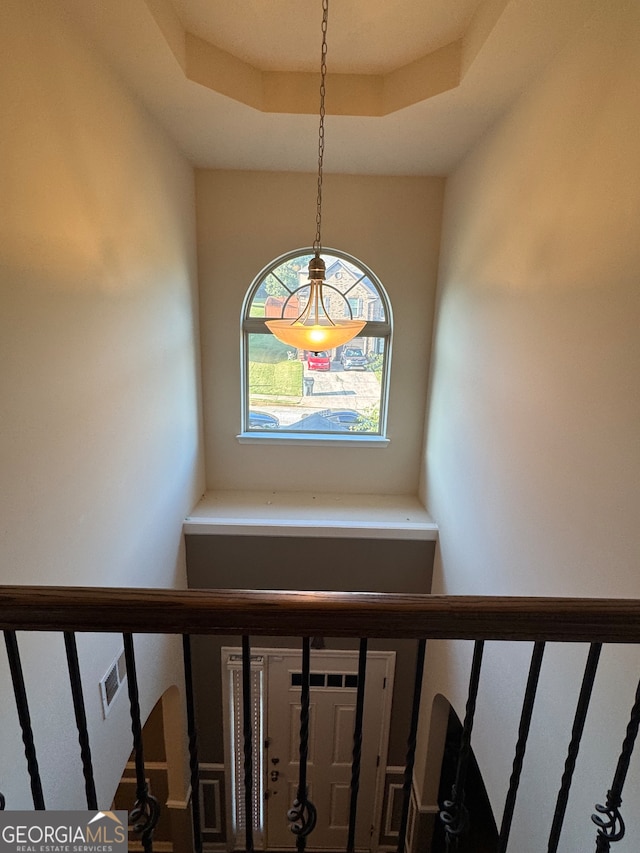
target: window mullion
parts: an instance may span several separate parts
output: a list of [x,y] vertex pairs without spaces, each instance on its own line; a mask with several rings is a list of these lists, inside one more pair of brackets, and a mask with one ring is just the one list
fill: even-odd
[[[390,335],[391,327],[389,323],[378,321],[368,321],[361,332],[359,333],[359,337],[386,337]],[[246,317],[243,321],[243,330],[248,334],[272,334],[266,325],[266,318]]]

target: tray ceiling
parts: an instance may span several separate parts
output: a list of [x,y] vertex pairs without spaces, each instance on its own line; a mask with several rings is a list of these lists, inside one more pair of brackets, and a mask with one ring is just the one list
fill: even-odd
[[[329,13],[326,171],[371,174],[448,174],[515,97],[531,84],[558,50],[597,11],[606,13],[606,0],[331,0]],[[57,0],[73,22],[81,27],[196,167],[314,172],[317,160],[317,122],[321,5],[319,0],[108,0]]]

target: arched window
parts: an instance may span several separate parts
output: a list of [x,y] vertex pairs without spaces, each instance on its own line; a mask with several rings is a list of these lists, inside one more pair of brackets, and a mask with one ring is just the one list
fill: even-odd
[[383,286],[374,274],[358,260],[337,250],[328,249],[320,253],[326,265],[324,296],[329,315],[336,318],[366,319],[366,325],[357,337],[336,349],[314,353],[284,344],[274,337],[265,324],[266,320],[282,317],[294,319],[302,312],[309,297],[308,264],[314,252],[308,249],[289,253],[278,258],[261,271],[248,290],[242,309],[242,435],[257,437],[312,437],[333,440],[365,441],[385,436],[392,327],[391,307]]

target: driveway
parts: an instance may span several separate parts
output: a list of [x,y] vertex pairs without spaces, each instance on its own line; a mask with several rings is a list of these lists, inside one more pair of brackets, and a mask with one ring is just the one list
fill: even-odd
[[368,370],[364,371],[356,370],[345,371],[340,362],[334,361],[331,365],[331,371],[310,371],[305,363],[304,370],[304,380],[313,380],[313,388],[312,393],[304,397],[302,403],[310,408],[322,409],[327,408],[348,408],[360,411],[372,405],[379,403],[380,395],[380,385],[376,376],[373,372]]

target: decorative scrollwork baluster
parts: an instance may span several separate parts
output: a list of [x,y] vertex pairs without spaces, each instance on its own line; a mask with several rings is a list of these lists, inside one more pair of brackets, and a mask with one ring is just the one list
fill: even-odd
[[364,700],[366,678],[367,650],[368,642],[364,637],[360,642],[356,704],[353,741],[351,787],[348,835],[346,849],[347,853],[355,853],[355,838],[362,752]]
[[451,799],[445,802],[439,817],[445,826],[446,840],[446,851],[457,850],[460,837],[466,833],[469,825],[469,814],[465,804],[465,789],[466,779],[471,750],[471,738],[475,713],[484,645],[484,641],[475,641],[469,686],[468,696],[459,750],[455,781],[452,787]]
[[[292,807],[287,811],[287,817],[290,822],[290,830],[297,836],[298,840],[297,845],[300,850],[300,840],[305,838],[312,832],[315,827],[317,819],[317,812],[313,803],[305,797],[304,801],[300,802],[297,798],[293,801]],[[303,843],[302,849],[305,848]]]
[[598,828],[596,843],[596,853],[608,853],[611,843],[619,841],[624,837],[626,828],[619,810],[621,804],[621,800],[614,797],[611,791],[608,791],[606,805],[596,804],[595,808],[598,814],[592,815],[592,820]]
[[446,851],[457,849],[458,839],[465,835],[469,827],[470,822],[468,810],[464,802],[464,792],[459,792],[459,788],[454,784],[451,791],[451,800],[444,801],[444,807],[439,816],[445,827],[446,837]]
[[91,753],[78,657],[76,640],[74,632],[64,632],[64,638],[67,657],[69,676],[81,755],[85,785],[87,804],[89,811],[98,809]]
[[622,803],[622,793],[640,725],[640,681],[637,687],[634,702],[618,762],[611,789],[607,793],[607,797],[605,806],[598,804],[595,807],[597,814],[592,815],[592,820],[598,828],[596,842],[596,853],[608,853],[611,843],[620,841],[624,837],[626,829],[625,824],[619,810]]
[[302,648],[301,706],[300,715],[299,780],[297,795],[291,807],[287,813],[287,817],[290,822],[290,829],[296,836],[296,846],[299,853],[304,853],[307,837],[315,828],[317,816],[315,805],[308,799],[307,780],[307,768],[309,735],[310,679],[310,638],[304,637]]
[[201,811],[200,803],[199,765],[193,682],[193,675],[191,649],[191,638],[186,633],[183,637],[183,654],[187,718],[189,747],[189,759],[191,786],[192,823],[193,841],[195,853],[202,853]]
[[156,798],[149,794],[147,785],[145,784],[144,791],[138,787],[136,791],[136,801],[130,812],[130,818],[131,824],[135,833],[140,836],[145,853],[152,851],[152,840],[153,832],[160,816],[160,806]]
[[571,738],[556,804],[548,845],[548,853],[556,853],[558,846],[569,797],[570,790],[581,740],[583,732],[602,647],[601,643],[594,643],[590,646],[575,714]]
[[417,732],[426,649],[426,640],[422,639],[418,642],[414,682],[414,688],[411,715],[404,774],[401,818],[396,853],[404,853],[407,833],[409,812],[417,736]]
[[132,635],[125,633],[123,637],[127,672],[127,676],[136,776],[136,800],[130,812],[130,821],[134,831],[139,836],[145,853],[152,853],[153,847],[153,833],[160,815],[160,807],[157,799],[150,794],[146,780],[144,761],[142,733],[134,651]]
[[21,729],[34,806],[34,810],[45,810],[45,805],[31,722],[28,700],[16,635],[15,631],[5,630],[4,635],[19,721]]
[[539,641],[534,644],[522,709],[511,777],[507,794],[500,831],[497,853],[506,853],[509,839],[510,832],[523,765],[541,668],[546,643]]

